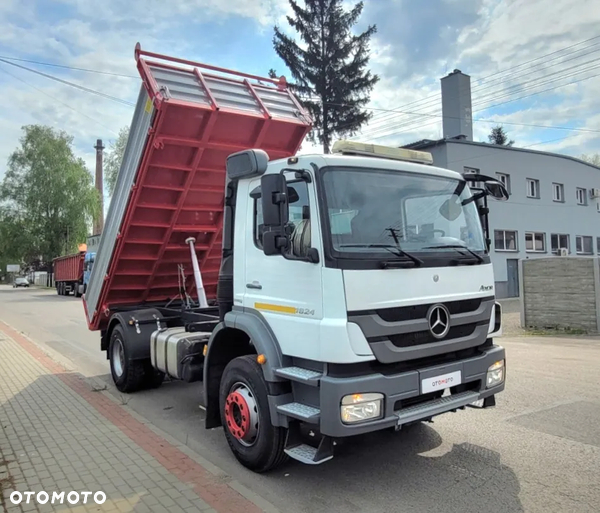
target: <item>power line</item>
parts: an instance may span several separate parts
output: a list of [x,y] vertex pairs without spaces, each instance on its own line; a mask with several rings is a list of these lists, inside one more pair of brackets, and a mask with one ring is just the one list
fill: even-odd
[[95,95],[129,106],[135,106],[135,104],[126,100],[82,86],[78,84],[61,79],[52,75],[47,74],[34,69],[23,66],[0,58],[0,62],[23,69],[30,72],[40,75],[44,77],[64,84]]
[[[564,51],[600,38],[600,36],[596,36],[549,53],[530,60],[498,71],[490,75],[481,78],[477,80],[477,84],[473,87],[473,91],[480,89],[483,82],[490,78],[512,70],[512,72],[505,76],[494,79],[492,82],[505,79],[515,74],[521,73],[521,71],[515,71],[516,69]],[[392,111],[410,106],[422,102],[428,99],[440,100],[438,94],[434,94],[425,98],[411,102],[393,109]],[[600,42],[594,44],[570,53],[575,53],[598,45]],[[546,61],[545,63],[550,62],[559,58],[567,56],[563,55]],[[384,118],[380,118],[376,121],[382,121]],[[427,105],[423,105],[418,108],[423,108]],[[581,57],[581,55],[573,58],[574,59]],[[430,106],[433,102],[428,102]]]
[[0,56],[0,60],[1,59],[12,61],[25,62],[45,66],[55,67],[69,70],[80,71],[98,74],[113,76],[119,77],[128,78],[140,79],[140,77],[135,75],[130,75],[113,72],[98,70],[94,69],[77,67],[39,61],[7,56]]
[[[600,76],[600,73],[574,80],[568,83],[559,85],[529,94],[521,96],[491,105],[486,105],[474,111],[475,112],[486,110],[517,101],[523,99],[571,85]],[[432,123],[428,123],[412,126],[373,137],[377,130],[370,135],[366,134],[361,134],[361,137],[367,136],[370,140],[375,140],[395,135],[410,130],[416,130],[436,123],[435,121]],[[600,68],[600,65],[592,68],[568,75],[560,78],[567,78],[583,72],[599,68]],[[405,123],[404,125],[400,124],[393,128],[401,128],[408,125]],[[527,89],[532,89],[544,84],[539,84]],[[473,105],[475,106],[484,105],[480,102]],[[497,99],[500,99],[507,96],[505,95]],[[418,114],[419,116],[423,116],[425,114]],[[503,122],[494,121],[501,124]],[[435,116],[439,118],[444,116]],[[547,127],[551,129],[555,127]],[[392,128],[393,127],[389,127],[385,129]],[[410,125],[411,121],[407,124]]]
[[[484,96],[476,101],[473,107],[477,107],[489,101],[496,101],[503,98],[509,97],[514,93],[520,93],[548,84],[560,81],[578,74],[593,70],[598,68],[598,66],[589,67],[585,69],[564,75],[564,71],[569,71],[581,66],[586,65],[600,61],[600,58],[590,60],[571,67],[536,78],[529,81],[511,86],[499,91]],[[373,135],[392,128],[396,129],[405,127],[419,121],[413,118],[399,122],[389,122],[383,125],[372,128],[370,131],[368,126],[365,133]],[[413,116],[417,117],[429,114],[424,112],[415,112]],[[544,79],[559,74],[562,76],[549,80],[543,81]],[[542,79],[542,82],[532,84],[532,82],[536,82]],[[526,97],[527,96],[520,96],[514,100]],[[527,84],[531,84],[524,88],[522,86]],[[493,106],[499,106],[496,102]],[[438,107],[437,111],[441,110]]]
[[[518,70],[514,70],[507,75],[501,76],[491,81],[486,83],[482,87],[481,83],[484,79],[479,80],[479,84],[472,88],[473,93],[492,88],[495,82],[504,81],[510,77],[514,79],[518,77],[521,78],[532,74],[546,71],[553,67],[578,59],[590,54],[598,51],[598,49],[585,53],[573,56],[568,59],[564,58],[574,54],[587,50],[596,46],[600,45],[600,41],[586,47],[578,49],[573,52],[549,59],[538,65],[534,65],[534,69]],[[402,114],[391,113],[378,118],[375,123],[371,123],[369,128],[374,129],[379,129],[390,126],[391,118],[395,118]],[[433,95],[435,99],[419,106],[418,109],[430,109],[423,112],[431,113],[440,109],[439,102],[439,95]],[[513,67],[517,68],[534,61],[539,60],[594,39],[600,38],[600,35],[577,44],[545,55]],[[540,80],[547,77],[552,76],[552,74],[547,74],[532,80]],[[405,125],[416,120],[404,120],[401,126],[407,126]],[[548,63],[558,59],[562,59],[560,62],[547,66]],[[490,91],[489,96],[493,97],[496,91]],[[433,112],[429,107],[436,107]],[[538,67],[546,65],[546,67],[541,69]],[[565,70],[559,70],[559,73]],[[581,63],[576,66],[581,66]]]
[[93,118],[82,112],[76,109],[72,106],[60,100],[39,88],[29,83],[23,79],[15,75],[2,67],[0,67],[0,70],[17,80],[34,89],[44,95],[61,104],[75,112],[87,118],[102,127],[112,132],[113,134],[118,135],[114,130]]

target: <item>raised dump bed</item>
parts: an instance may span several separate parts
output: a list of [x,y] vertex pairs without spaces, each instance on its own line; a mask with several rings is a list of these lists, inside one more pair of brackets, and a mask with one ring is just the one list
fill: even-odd
[[123,307],[165,302],[179,294],[179,264],[185,265],[187,292],[196,299],[189,247],[184,242],[189,237],[195,237],[197,254],[208,301],[215,298],[221,258],[221,242],[226,157],[232,153],[251,148],[260,148],[267,152],[271,160],[287,157],[296,153],[311,127],[310,117],[289,90],[284,79],[270,79],[143,51],[137,44],[135,54],[138,70],[143,81],[131,125],[129,138],[84,301],[89,329],[103,329],[112,310]]

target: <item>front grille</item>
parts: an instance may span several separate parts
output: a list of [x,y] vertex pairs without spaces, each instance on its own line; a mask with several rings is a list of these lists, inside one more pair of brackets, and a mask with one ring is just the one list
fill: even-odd
[[[428,344],[440,341],[441,340],[434,337],[429,330],[425,331],[422,331],[396,335],[392,335],[388,337],[394,346],[399,347],[410,347],[420,345]],[[443,340],[448,340],[465,337],[472,335],[478,325],[475,323],[469,324],[461,325],[450,328],[449,332]]]
[[[424,318],[426,317],[429,310],[434,303],[430,304],[418,305],[377,310],[374,312],[387,322],[400,322]],[[443,303],[448,309],[451,315],[476,311],[480,306],[483,300],[487,300],[487,298],[474,298],[476,299],[460,300],[447,302]]]

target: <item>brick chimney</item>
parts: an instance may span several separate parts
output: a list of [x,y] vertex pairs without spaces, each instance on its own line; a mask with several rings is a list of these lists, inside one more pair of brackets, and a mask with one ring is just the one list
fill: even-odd
[[101,139],[97,139],[97,143],[94,147],[96,150],[96,159],[95,182],[95,186],[99,192],[100,198],[100,213],[98,218],[94,220],[93,236],[102,233],[104,225],[103,187],[103,153],[104,147]]

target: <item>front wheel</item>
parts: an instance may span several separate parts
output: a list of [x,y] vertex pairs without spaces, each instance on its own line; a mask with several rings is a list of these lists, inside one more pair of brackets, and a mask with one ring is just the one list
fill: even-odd
[[267,395],[267,386],[260,366],[256,361],[256,355],[248,355],[233,359],[225,368],[220,385],[219,401],[221,420],[228,443],[237,460],[245,467],[259,473],[273,469],[285,461],[287,457],[284,451],[286,428],[272,426]]

